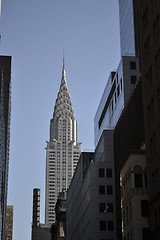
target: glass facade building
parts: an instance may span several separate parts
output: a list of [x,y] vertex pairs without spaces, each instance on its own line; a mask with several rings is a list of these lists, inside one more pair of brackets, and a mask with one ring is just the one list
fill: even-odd
[[112,72],[111,73],[109,77],[105,88],[99,105],[94,119],[94,126],[95,146],[96,146],[102,134],[104,129],[114,129],[119,118],[125,105],[126,105],[129,99],[131,93],[132,93],[139,78],[139,61],[137,57],[127,56],[123,56],[120,62],[116,71]]
[[135,56],[136,54],[136,45],[134,27],[134,21],[133,4],[133,0],[119,0],[119,8],[120,26],[120,40],[121,52],[121,56]]
[[6,210],[7,199],[8,177],[8,172],[9,156],[10,134],[10,113],[11,109],[10,98],[10,89],[11,61],[11,57],[9,56],[0,56],[0,240],[4,240],[5,238],[5,232]]

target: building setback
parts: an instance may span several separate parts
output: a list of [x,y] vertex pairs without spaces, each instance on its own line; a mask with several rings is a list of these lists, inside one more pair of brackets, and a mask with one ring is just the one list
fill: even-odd
[[8,184],[8,173],[9,157],[10,135],[10,125],[11,103],[11,95],[10,91],[11,85],[11,57],[9,56],[0,56],[0,204],[0,238],[1,240],[5,240],[5,236],[6,216],[7,192]]
[[46,148],[46,171],[45,204],[45,224],[52,224],[55,220],[55,212],[54,210],[59,193],[63,191],[68,189],[70,183],[80,155],[80,143],[77,142],[77,123],[75,119],[71,100],[66,81],[66,75],[64,65],[64,59],[63,61],[62,78],[60,88],[57,97],[54,109],[53,117],[50,122],[50,138]]

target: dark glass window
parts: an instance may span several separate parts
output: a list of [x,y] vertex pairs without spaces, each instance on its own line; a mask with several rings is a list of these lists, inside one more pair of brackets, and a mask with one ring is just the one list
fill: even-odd
[[121,91],[123,86],[122,83],[122,77],[120,81]]
[[117,97],[118,97],[120,93],[120,88],[118,84],[117,91]]
[[148,201],[146,200],[141,200],[141,216],[143,217],[147,217],[148,215]]
[[107,211],[108,213],[112,213],[113,211],[113,203],[107,203]]
[[135,84],[137,80],[137,76],[132,76],[130,77],[131,83],[131,84]]
[[150,236],[148,235],[150,235],[149,228],[142,228],[142,230],[143,240],[150,240]]
[[100,231],[106,231],[106,221],[100,221]]
[[115,104],[117,100],[116,91],[114,96],[115,98]]
[[108,178],[112,178],[112,169],[108,168],[106,168],[106,177]]
[[143,184],[142,179],[142,174],[135,174],[134,176],[135,184],[135,188],[142,188]]
[[148,185],[147,177],[147,174],[145,172],[145,185],[146,189]]
[[100,195],[104,195],[105,193],[105,186],[104,185],[100,185],[99,188],[99,193]]
[[106,204],[104,203],[99,203],[99,212],[105,212],[106,208]]
[[135,70],[136,68],[136,62],[134,61],[130,61],[130,69]]
[[109,195],[113,194],[113,189],[112,185],[108,185],[107,188],[107,194]]
[[108,221],[108,231],[113,231],[114,229],[114,222],[112,221]]
[[99,177],[105,177],[105,169],[103,168],[99,168]]

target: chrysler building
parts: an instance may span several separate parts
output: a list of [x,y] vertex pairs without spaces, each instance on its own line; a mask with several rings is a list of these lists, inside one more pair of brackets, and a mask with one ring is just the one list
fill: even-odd
[[77,140],[77,123],[75,119],[71,100],[66,81],[66,74],[64,66],[64,57],[63,59],[63,63],[61,83],[55,104],[52,120],[51,118],[50,123],[50,138],[46,148],[46,175],[45,198],[45,224],[52,224],[55,220],[55,213],[54,209],[59,193],[68,189],[70,183],[80,155],[80,144]]

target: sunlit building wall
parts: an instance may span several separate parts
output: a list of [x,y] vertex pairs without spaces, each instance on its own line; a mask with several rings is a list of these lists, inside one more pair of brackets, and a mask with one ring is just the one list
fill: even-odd
[[12,240],[13,236],[13,207],[12,205],[8,205],[6,211],[6,240]]
[[111,73],[108,80],[105,88],[100,102],[95,116],[94,123],[94,130],[95,146],[96,146],[101,136],[104,129],[114,129],[115,126],[120,116],[125,105],[129,100],[129,98],[135,87],[139,78],[139,62],[137,57],[127,56],[122,57],[122,58],[116,71],[112,72]]
[[135,25],[134,14],[134,4],[133,0],[119,0],[119,7],[120,25],[120,42],[121,52],[121,56],[135,56],[136,54],[136,37],[134,25]]
[[66,75],[63,62],[63,66],[61,83],[54,108],[53,117],[50,122],[50,139],[47,143],[46,152],[46,176],[45,209],[45,224],[52,224],[55,220],[55,207],[59,193],[68,189],[70,183],[80,155],[80,143],[77,142],[77,123],[74,114],[71,100],[66,81]]

